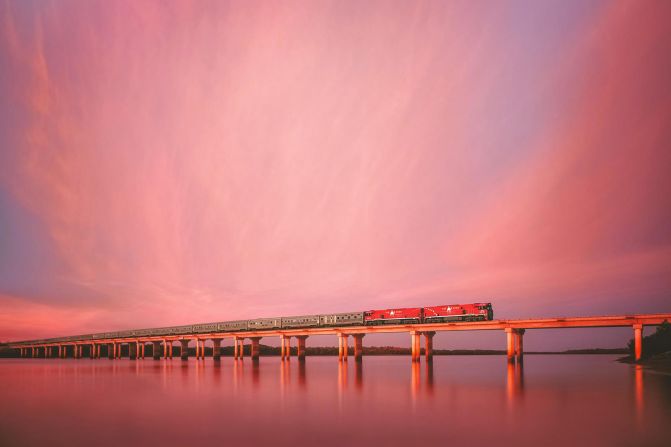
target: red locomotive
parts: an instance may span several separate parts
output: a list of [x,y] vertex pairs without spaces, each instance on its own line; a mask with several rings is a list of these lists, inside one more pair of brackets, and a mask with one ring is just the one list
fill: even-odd
[[364,321],[364,325],[401,324],[436,323],[460,321],[481,321],[493,319],[493,309],[491,303],[473,303],[471,304],[458,304],[444,305],[420,308],[404,308],[377,310],[367,311],[363,313]]
[[428,323],[439,322],[462,321],[480,321],[493,319],[493,311],[491,303],[475,303],[471,304],[457,304],[428,307],[423,308],[424,312],[424,318],[423,322]]
[[423,318],[423,308],[400,308],[396,309],[374,310],[364,312],[364,324],[368,325],[391,324],[414,324],[421,323]]

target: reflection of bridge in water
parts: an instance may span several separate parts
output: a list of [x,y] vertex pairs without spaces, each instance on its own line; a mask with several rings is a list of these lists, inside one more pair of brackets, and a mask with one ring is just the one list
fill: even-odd
[[258,360],[260,355],[260,339],[270,337],[279,337],[281,358],[286,360],[292,356],[291,339],[297,339],[296,355],[301,362],[305,360],[305,341],[311,335],[337,335],[339,343],[339,358],[346,361],[350,351],[348,343],[350,335],[354,341],[353,354],[356,361],[361,361],[363,355],[362,342],[365,334],[408,332],[411,337],[411,357],[413,362],[419,362],[421,355],[421,338],[424,337],[424,353],[429,363],[433,357],[433,337],[436,332],[449,331],[498,330],[506,333],[507,362],[521,364],[523,360],[523,338],[526,330],[578,328],[619,327],[632,327],[634,336],[636,361],[642,357],[642,332],[644,327],[658,325],[667,320],[671,320],[671,313],[617,316],[551,318],[415,324],[370,326],[326,327],[294,329],[255,330],[240,332],[214,332],[202,334],[151,336],[138,336],[119,338],[82,339],[65,342],[43,342],[29,341],[9,343],[10,348],[16,349],[21,357],[44,358],[88,357],[98,359],[104,356],[110,359],[122,358],[122,346],[127,345],[126,354],[131,360],[144,359],[147,344],[152,345],[152,357],[156,360],[173,358],[174,343],[179,343],[181,359],[187,360],[189,356],[189,343],[195,341],[196,358],[205,358],[205,341],[211,341],[213,359],[221,359],[221,340],[233,339],[234,359],[242,359],[245,355],[245,339],[250,341],[249,352],[252,360]]

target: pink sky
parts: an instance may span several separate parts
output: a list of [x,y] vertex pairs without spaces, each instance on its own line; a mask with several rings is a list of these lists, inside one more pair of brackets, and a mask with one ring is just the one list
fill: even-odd
[[[501,318],[671,311],[671,27],[671,2],[589,2],[193,2],[3,2],[0,10],[0,341],[206,321],[487,300]],[[534,334],[538,349],[624,345],[630,332],[606,329],[596,336]],[[440,338],[445,347],[500,347],[494,335],[466,337]],[[381,336],[366,343],[405,342]]]

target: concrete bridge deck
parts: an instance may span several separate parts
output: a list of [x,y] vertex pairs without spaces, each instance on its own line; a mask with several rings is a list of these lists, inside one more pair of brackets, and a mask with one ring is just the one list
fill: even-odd
[[[425,352],[427,361],[431,361],[433,354],[433,337],[437,331],[503,330],[506,334],[507,357],[509,362],[523,362],[523,336],[526,330],[538,329],[618,327],[631,327],[634,333],[636,361],[642,356],[642,331],[644,326],[654,326],[671,320],[671,313],[609,316],[543,318],[497,320],[487,321],[367,326],[323,327],[295,329],[281,329],[229,332],[217,332],[183,335],[141,336],[49,343],[16,342],[8,344],[12,348],[19,350],[22,357],[66,357],[70,346],[73,358],[81,358],[86,347],[91,358],[101,358],[101,347],[105,346],[109,359],[121,357],[121,344],[129,345],[129,357],[133,359],[144,358],[146,343],[153,343],[153,357],[160,360],[162,343],[164,358],[172,358],[174,342],[180,342],[182,359],[188,359],[188,346],[190,341],[196,341],[196,358],[203,358],[206,339],[213,342],[213,358],[220,359],[220,346],[223,339],[232,338],[234,342],[234,358],[242,358],[244,354],[244,339],[251,340],[251,357],[258,360],[260,339],[266,337],[281,337],[281,358],[289,358],[291,338],[297,338],[297,354],[300,361],[305,358],[305,339],[312,335],[336,335],[339,340],[339,358],[346,360],[348,356],[348,340],[351,335],[354,340],[354,358],[360,362],[362,355],[362,339],[367,334],[408,332],[411,336],[412,361],[420,361],[421,335],[425,337]],[[56,347],[59,354],[53,356]]]

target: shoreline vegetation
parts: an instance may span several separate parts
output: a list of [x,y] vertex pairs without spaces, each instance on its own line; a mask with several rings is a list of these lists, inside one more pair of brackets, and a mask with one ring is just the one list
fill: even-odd
[[616,360],[622,363],[641,365],[645,368],[666,373],[671,373],[671,324],[665,320],[661,325],[657,327],[655,332],[642,338],[642,352],[641,359],[636,363],[634,353],[634,339],[630,340],[628,346],[628,355]]
[[[560,351],[525,351],[524,355],[568,355],[605,354],[613,355],[625,354],[629,351],[625,348],[593,348],[591,349],[576,349]],[[460,349],[451,350],[439,349],[434,349],[434,356],[465,355],[506,355],[506,350]],[[387,346],[379,347],[363,347],[363,356],[411,355],[410,348]],[[338,347],[306,347],[306,356],[338,356]],[[280,356],[280,348],[261,344],[259,348],[261,356]],[[20,358],[17,352],[0,343],[0,358]],[[233,357],[233,346],[221,346],[221,357]],[[205,347],[205,356],[212,356],[212,347]],[[250,345],[245,345],[245,355],[250,356]],[[144,358],[152,356],[150,344]],[[195,356],[195,348],[189,348],[189,356]],[[126,357],[128,348],[124,346],[121,353]],[[297,352],[295,345],[291,350],[292,355],[296,356]],[[349,354],[353,356],[353,348],[349,346]],[[175,356],[179,357],[178,348]],[[422,348],[422,356],[425,350]]]

